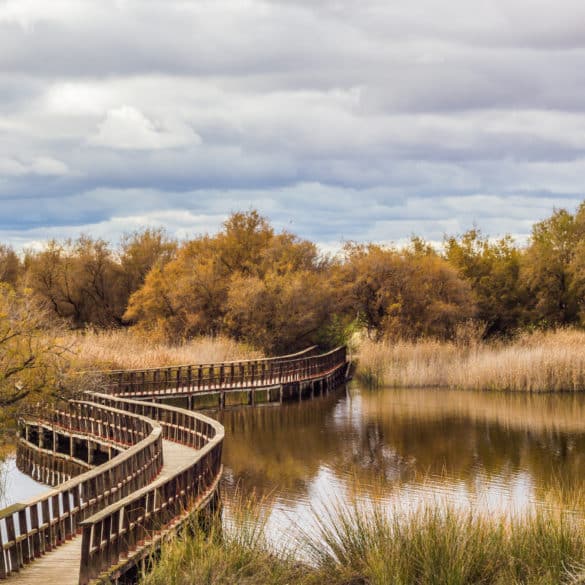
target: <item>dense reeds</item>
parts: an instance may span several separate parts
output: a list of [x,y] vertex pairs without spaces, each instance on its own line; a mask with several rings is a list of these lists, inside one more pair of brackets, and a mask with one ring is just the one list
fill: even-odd
[[510,341],[482,342],[471,340],[448,342],[429,340],[415,342],[399,341],[378,343],[366,340],[360,344],[358,356],[359,365],[358,375],[363,382],[371,386],[388,385],[398,387],[439,387],[540,392],[557,391],[585,391],[585,332],[571,329],[558,330],[521,335]]
[[229,522],[214,521],[209,537],[199,530],[167,544],[152,572],[143,578],[143,585],[225,585],[229,584],[310,585],[325,583],[332,585],[446,585],[509,584],[542,585],[576,584],[585,582],[585,527],[581,517],[566,511],[541,509],[519,516],[487,517],[471,510],[463,511],[448,506],[426,505],[406,513],[385,508],[381,503],[352,503],[332,504],[325,510],[314,511],[314,529],[301,531],[288,548],[274,549],[266,538],[260,505],[248,504],[246,514],[230,509]]
[[202,337],[171,344],[131,330],[118,330],[104,331],[67,332],[62,334],[62,344],[71,348],[70,354],[72,362],[79,368],[120,369],[136,369],[198,363],[210,363],[260,357],[259,353],[244,345],[225,337]]

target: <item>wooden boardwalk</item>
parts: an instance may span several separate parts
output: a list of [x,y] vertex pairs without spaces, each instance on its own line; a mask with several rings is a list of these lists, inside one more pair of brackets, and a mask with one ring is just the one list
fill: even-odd
[[216,392],[223,407],[226,392],[249,391],[252,405],[255,390],[278,388],[281,403],[284,397],[301,399],[308,390],[311,395],[335,387],[346,379],[348,368],[345,347],[318,356],[315,347],[296,354],[268,359],[123,372],[102,372],[103,392],[86,392],[81,400],[71,400],[51,409],[41,408],[25,413],[20,421],[17,463],[20,470],[43,482],[56,487],[33,499],[0,511],[0,579],[23,585],[86,585],[119,581],[196,511],[215,506],[222,472],[221,456],[225,431],[220,423],[198,412],[163,404],[160,399]]
[[[49,554],[40,557],[11,576],[9,582],[18,585],[78,585],[82,543],[82,535],[77,535],[69,541],[61,545]],[[163,439],[163,466],[157,480],[171,478],[180,469],[194,460],[197,453],[193,448],[168,441]]]
[[281,403],[284,395],[298,393],[308,384],[320,384],[329,381],[332,386],[337,385],[341,379],[345,379],[347,363],[346,347],[340,347],[324,354],[318,354],[314,346],[303,351],[288,356],[212,364],[187,365],[128,371],[110,371],[101,373],[105,392],[120,397],[143,399],[158,399],[182,397],[190,398],[199,395],[217,394],[219,398],[218,403],[219,408],[225,406],[225,393],[236,392],[249,392],[251,405],[255,391],[267,389],[278,392]]

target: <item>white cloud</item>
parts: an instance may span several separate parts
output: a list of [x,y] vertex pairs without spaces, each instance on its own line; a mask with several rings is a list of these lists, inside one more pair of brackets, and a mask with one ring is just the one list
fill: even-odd
[[133,107],[125,105],[108,111],[103,121],[99,124],[97,133],[88,139],[91,144],[114,149],[152,150],[181,147],[201,142],[199,136],[186,126],[177,126],[171,129],[157,125],[140,111]]

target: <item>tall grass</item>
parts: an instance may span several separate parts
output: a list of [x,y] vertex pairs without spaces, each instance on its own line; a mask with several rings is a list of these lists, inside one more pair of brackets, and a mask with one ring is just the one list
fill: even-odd
[[443,342],[432,340],[413,342],[402,341],[377,343],[365,340],[361,343],[358,354],[358,377],[369,386],[389,385],[399,387],[440,387],[541,392],[554,391],[585,391],[585,332],[571,329],[560,330],[521,335],[512,341],[484,343],[478,342]]
[[563,512],[536,511],[521,517],[488,518],[470,510],[466,512],[447,507],[427,505],[407,514],[394,513],[389,515],[377,504],[367,507],[354,504],[340,504],[327,514],[318,516],[320,530],[309,542],[313,562],[323,579],[328,578],[330,583],[359,582],[375,585],[389,584],[404,585],[467,585],[482,583],[504,585],[519,583],[544,585],[576,582],[585,558],[585,531],[582,520]]
[[136,369],[195,363],[210,363],[260,357],[259,352],[225,337],[203,337],[171,344],[131,330],[113,330],[106,331],[69,332],[62,334],[62,343],[71,348],[71,358],[78,368],[120,369]]
[[522,516],[486,517],[471,510],[465,511],[429,504],[405,513],[397,509],[389,510],[380,503],[351,501],[331,504],[326,509],[315,511],[313,521],[317,529],[302,531],[294,542],[294,549],[272,550],[264,535],[264,523],[249,516],[246,522],[232,520],[222,532],[217,518],[208,537],[195,527],[194,533],[168,543],[154,570],[143,578],[142,585],[224,585],[232,584],[303,585],[329,584],[334,585],[508,585],[512,584],[551,585],[585,583],[585,527],[582,519],[566,511],[538,510]]
[[230,507],[229,513],[230,521],[223,524],[220,515],[215,515],[204,533],[196,519],[179,537],[164,544],[161,553],[152,570],[142,577],[141,585],[282,585],[289,583],[302,583],[304,569],[286,550],[275,551],[266,538],[265,529],[267,517],[263,502],[252,497],[246,499],[236,496]]

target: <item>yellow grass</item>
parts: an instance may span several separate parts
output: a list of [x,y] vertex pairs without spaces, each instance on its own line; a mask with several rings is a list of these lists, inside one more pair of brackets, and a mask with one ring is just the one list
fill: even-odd
[[225,337],[202,337],[173,345],[149,338],[145,335],[128,330],[114,330],[98,332],[87,331],[83,333],[67,332],[62,337],[62,342],[71,347],[72,359],[78,368],[121,369],[140,369],[170,365],[211,363],[261,357],[260,353]]
[[358,376],[369,385],[390,385],[398,387],[441,387],[541,392],[554,391],[585,391],[585,332],[571,329],[563,329],[555,331],[525,334],[510,342],[484,343],[466,343],[430,341],[408,342],[403,341],[375,343],[367,340],[362,341],[358,352],[359,368]]

